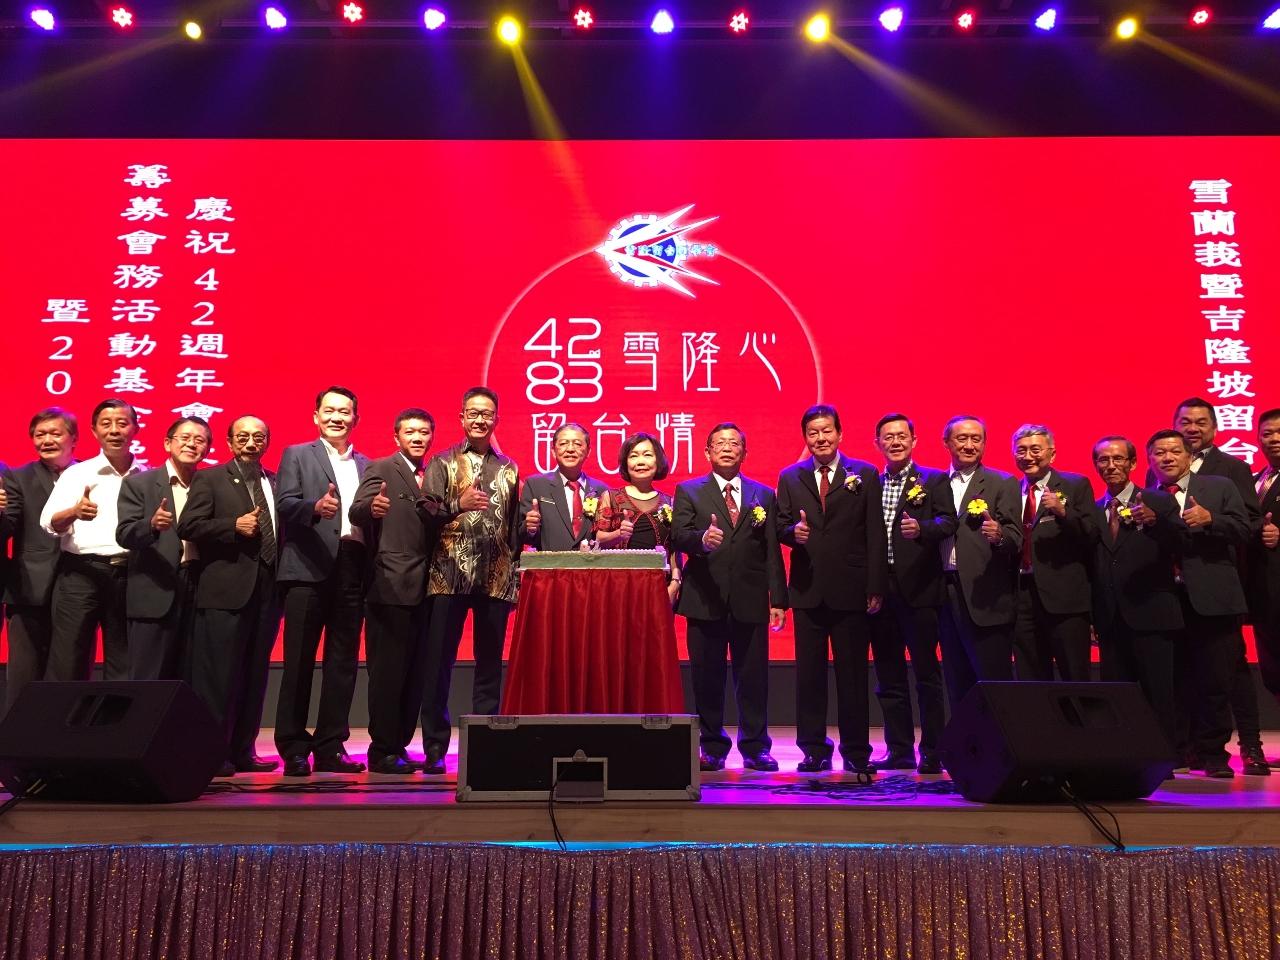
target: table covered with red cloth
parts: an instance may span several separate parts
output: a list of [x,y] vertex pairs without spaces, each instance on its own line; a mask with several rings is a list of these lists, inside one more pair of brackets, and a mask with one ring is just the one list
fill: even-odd
[[666,573],[660,569],[531,569],[521,574],[519,603],[501,712],[507,715],[573,713],[685,713],[673,617],[666,588]]

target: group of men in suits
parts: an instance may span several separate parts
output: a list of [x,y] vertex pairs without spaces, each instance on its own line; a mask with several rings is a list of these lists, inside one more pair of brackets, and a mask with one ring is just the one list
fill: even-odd
[[[1186,763],[1212,776],[1231,776],[1226,741],[1237,728],[1245,773],[1268,773],[1240,624],[1253,622],[1265,685],[1280,694],[1280,531],[1274,521],[1280,490],[1280,409],[1262,413],[1257,436],[1267,463],[1257,474],[1216,447],[1213,405],[1193,397],[1145,445],[1151,471],[1141,488],[1133,480],[1138,450],[1127,437],[1104,436],[1092,456],[1106,493],[1096,501],[1088,479],[1054,469],[1055,441],[1048,426],[1026,423],[1012,437],[1019,479],[984,465],[986,426],[977,416],[954,416],[942,432],[950,467],[938,471],[916,463],[917,432],[907,415],[887,413],[874,428],[881,467],[845,455],[839,411],[825,404],[804,411],[800,429],[810,455],[782,472],[774,488],[746,477],[747,433],[731,421],[715,425],[704,444],[709,474],[676,485],[670,546],[686,558],[675,612],[685,618],[704,770],[722,769],[731,744],[723,725],[730,664],[739,719],[738,746],[747,769],[776,770],[767,718],[768,632],[795,616],[797,732],[802,772],[831,769],[836,746],[827,735],[827,662],[834,662],[840,757],[845,770],[941,769],[937,749],[947,710],[979,680],[1090,678],[1090,636],[1098,637],[1104,678],[1138,681]],[[520,549],[573,550],[595,538],[592,510],[607,487],[583,472],[591,441],[584,428],[567,423],[554,436],[555,469],[520,482],[517,466],[494,447],[498,397],[481,386],[463,395],[461,442],[429,458],[437,424],[426,410],[408,407],[394,420],[394,454],[372,462],[351,444],[359,418],[356,394],[334,385],[315,398],[316,440],[286,448],[277,475],[263,468],[270,428],[253,415],[237,418],[226,433],[230,460],[202,470],[212,433],[200,417],[181,417],[166,430],[164,465],[141,472],[129,451],[138,416],[124,400],[106,399],[92,413],[98,455],[76,463],[77,420],[64,409],[41,410],[29,424],[36,460],[2,475],[0,535],[13,542],[4,576],[9,645],[7,701],[32,679],[87,679],[97,630],[103,634],[107,678],[187,678],[225,728],[225,773],[276,768],[256,754],[270,654],[283,617],[284,664],[274,737],[288,776],[364,768],[345,751],[363,625],[370,680],[370,768],[381,773],[443,772],[449,736],[448,690],[465,620],[473,620],[476,662],[472,710],[496,713],[500,696],[502,642],[516,595],[515,566]],[[887,751],[873,761],[868,733],[867,652],[874,656]],[[324,649],[317,723],[308,730],[313,673],[322,636]],[[406,750],[420,721],[425,757],[414,761]],[[918,753],[909,679],[913,672],[919,713]]]

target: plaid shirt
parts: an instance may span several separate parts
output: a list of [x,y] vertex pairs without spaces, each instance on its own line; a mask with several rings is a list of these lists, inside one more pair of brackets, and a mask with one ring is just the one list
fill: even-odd
[[908,478],[915,469],[910,459],[896,475],[886,469],[882,475],[882,509],[887,536],[887,557],[890,565],[894,563],[893,540],[893,522]]

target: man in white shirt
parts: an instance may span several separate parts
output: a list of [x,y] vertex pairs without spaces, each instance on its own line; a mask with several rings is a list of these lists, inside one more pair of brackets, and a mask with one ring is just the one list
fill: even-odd
[[102,449],[96,457],[71,465],[61,473],[42,511],[39,522],[46,533],[60,538],[61,555],[52,595],[52,636],[46,679],[63,681],[88,680],[92,675],[96,631],[101,627],[104,653],[104,680],[128,679],[126,613],[127,551],[116,542],[118,499],[123,479],[140,471],[130,445],[138,430],[137,413],[128,402],[110,397],[95,406],[90,426]]
[[[276,713],[275,742],[288,776],[309,776],[313,754],[316,772],[360,772],[365,766],[346,755],[345,743],[349,736],[349,712],[355,689],[367,573],[363,532],[348,516],[369,459],[354,450],[350,436],[358,422],[358,401],[352,390],[332,385],[318,394],[313,419],[320,436],[314,441],[289,447],[282,454],[277,485],[277,508],[283,533],[278,577],[284,597],[284,667]],[[307,729],[316,655],[322,632],[324,636],[322,687],[314,734]]]

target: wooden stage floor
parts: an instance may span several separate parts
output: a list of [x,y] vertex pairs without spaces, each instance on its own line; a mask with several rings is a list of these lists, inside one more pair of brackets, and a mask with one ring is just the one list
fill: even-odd
[[[566,841],[587,843],[734,842],[815,842],[1057,845],[1104,843],[1085,818],[1068,805],[981,805],[962,800],[945,776],[925,777],[903,772],[883,773],[870,788],[841,773],[797,774],[793,729],[774,729],[779,774],[745,773],[735,752],[724,773],[704,775],[701,802],[621,803],[557,806],[556,819]],[[456,803],[456,754],[450,754],[444,777],[323,774],[289,781],[277,773],[220,779],[196,802],[174,805],[123,805],[23,802],[0,818],[0,844],[36,844],[436,842],[550,842],[554,837],[546,803]],[[1271,776],[1218,781],[1191,774],[1168,782],[1147,801],[1110,804],[1129,846],[1240,845],[1280,846],[1280,770]],[[361,756],[368,743],[365,731],[356,730],[348,748]],[[262,755],[274,755],[268,730],[260,742]],[[1270,734],[1271,753],[1280,745],[1280,736]]]

